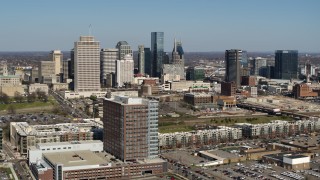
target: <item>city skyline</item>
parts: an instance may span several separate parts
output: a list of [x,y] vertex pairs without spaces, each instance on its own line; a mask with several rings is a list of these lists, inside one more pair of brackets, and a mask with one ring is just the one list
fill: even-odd
[[172,40],[176,38],[183,41],[185,52],[194,52],[223,51],[227,49],[241,49],[249,51],[273,51],[277,49],[293,49],[302,52],[320,52],[320,45],[319,36],[320,25],[316,23],[320,13],[316,8],[320,5],[319,1],[269,1],[265,2],[251,1],[212,1],[204,0],[199,2],[189,1],[167,1],[155,2],[143,0],[139,1],[123,1],[119,2],[109,1],[81,2],[69,1],[41,2],[43,1],[20,2],[18,7],[15,2],[3,2],[0,8],[0,19],[2,23],[0,51],[49,51],[53,49],[59,49],[65,51],[72,49],[72,43],[77,40],[80,35],[93,35],[101,44],[101,48],[113,48],[117,41],[127,41],[135,52],[140,44],[150,48],[150,32],[165,32],[164,51],[168,52],[172,51]]

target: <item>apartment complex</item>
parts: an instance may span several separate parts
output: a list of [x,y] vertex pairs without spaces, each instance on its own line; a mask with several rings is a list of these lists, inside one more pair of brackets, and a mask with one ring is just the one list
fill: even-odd
[[103,119],[104,125],[104,149],[116,157],[123,161],[130,161],[140,159],[154,158],[158,156],[158,101],[122,96],[116,96],[112,99],[104,99],[104,115]]
[[77,92],[100,91],[100,42],[94,40],[94,36],[80,36],[80,41],[74,42],[74,90]]
[[237,127],[241,128],[243,133],[243,137],[250,138],[273,138],[282,136],[284,137],[293,135],[298,134],[302,134],[306,133],[313,132],[320,129],[320,119],[313,119],[309,120],[300,120],[292,122],[277,120],[273,121],[269,123],[259,124],[241,123],[237,124]]
[[241,128],[235,128],[223,126],[219,126],[215,129],[200,130],[188,132],[181,132],[169,133],[159,134],[159,146],[163,148],[181,147],[196,146],[218,143],[227,141],[231,141],[238,140],[242,138],[242,132]]
[[27,155],[29,147],[34,146],[38,143],[66,142],[74,141],[89,140],[93,140],[93,133],[91,130],[97,126],[93,123],[67,123],[47,125],[30,125],[26,122],[10,122],[10,140],[12,145],[16,147],[18,152],[22,155]]

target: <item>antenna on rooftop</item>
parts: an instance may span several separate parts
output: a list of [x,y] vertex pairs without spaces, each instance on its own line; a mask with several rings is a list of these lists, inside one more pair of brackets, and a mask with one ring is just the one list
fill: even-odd
[[90,23],[89,28],[89,36],[91,36],[92,30],[92,25]]

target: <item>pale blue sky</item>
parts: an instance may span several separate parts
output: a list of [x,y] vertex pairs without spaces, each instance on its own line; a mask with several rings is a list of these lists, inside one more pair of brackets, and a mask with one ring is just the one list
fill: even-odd
[[80,35],[85,35],[89,33],[88,26],[92,24],[92,35],[101,42],[101,48],[113,48],[119,40],[126,40],[136,51],[139,44],[143,44],[150,48],[150,34],[154,31],[163,31],[165,35],[165,51],[172,51],[174,36],[182,40],[185,51],[222,51],[226,49],[237,48],[252,51],[273,51],[277,49],[296,49],[302,52],[320,52],[320,0],[314,0],[210,0],[80,0],[54,0],[50,1],[40,0],[10,0],[0,2],[0,51],[44,51],[56,49],[67,50],[73,48],[73,42],[78,40]]

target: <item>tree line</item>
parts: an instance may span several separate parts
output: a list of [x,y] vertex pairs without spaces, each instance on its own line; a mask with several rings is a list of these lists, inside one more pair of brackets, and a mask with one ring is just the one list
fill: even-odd
[[0,103],[3,104],[9,104],[14,102],[17,103],[21,103],[26,102],[31,103],[37,101],[47,102],[48,100],[48,96],[45,92],[38,90],[37,91],[32,93],[28,94],[25,96],[18,92],[15,92],[13,98],[10,98],[6,93],[0,92]]

